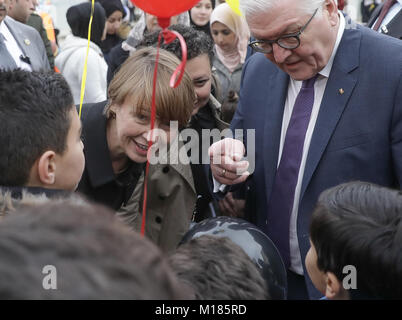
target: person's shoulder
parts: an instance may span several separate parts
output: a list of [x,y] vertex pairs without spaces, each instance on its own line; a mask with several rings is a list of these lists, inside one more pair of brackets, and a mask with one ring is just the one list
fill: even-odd
[[34,28],[38,31],[40,30],[43,25],[43,22],[42,17],[35,13],[32,13],[29,17],[29,18],[26,24],[33,27]]
[[25,24],[15,20],[8,16],[7,15],[5,20],[4,20],[9,28],[16,31],[22,32],[28,35],[41,37],[40,36],[37,30],[31,26]]
[[129,51],[127,51],[123,49],[121,44],[119,44],[111,49],[109,53],[109,58],[114,64],[121,65],[129,56]]
[[372,51],[373,53],[384,54],[391,57],[391,51],[395,51],[396,55],[402,56],[402,40],[386,35],[382,34],[364,26],[358,26],[357,30],[361,31],[362,39],[362,48]]
[[245,62],[243,66],[243,69],[247,67],[248,68],[252,67],[261,68],[274,68],[276,67],[264,54],[260,53],[257,52],[250,56]]
[[[95,103],[86,103],[82,105],[81,112],[81,119],[84,123],[88,121],[94,117],[94,116],[99,117],[99,116],[103,116],[104,110],[107,104],[107,100],[104,101]],[[80,111],[80,106],[76,105],[77,112],[79,113]]]

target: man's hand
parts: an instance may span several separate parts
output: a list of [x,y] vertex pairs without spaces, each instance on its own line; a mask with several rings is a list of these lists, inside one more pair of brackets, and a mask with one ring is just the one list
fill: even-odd
[[214,177],[219,183],[229,185],[237,184],[245,181],[250,174],[247,170],[249,166],[249,162],[245,160],[242,160],[245,152],[245,148],[242,142],[238,140],[230,138],[226,138],[215,143],[209,148],[210,164],[212,173]]

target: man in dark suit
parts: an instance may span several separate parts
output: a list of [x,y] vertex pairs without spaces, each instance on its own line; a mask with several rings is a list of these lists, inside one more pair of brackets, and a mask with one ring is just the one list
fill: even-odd
[[378,6],[373,12],[369,20],[367,25],[374,30],[393,37],[400,39],[402,39],[402,0],[386,0]]
[[0,68],[6,68],[13,69],[18,67],[30,71],[49,70],[50,68],[45,48],[42,40],[38,32],[34,29],[7,16],[7,13],[11,2],[16,0],[0,0]]
[[231,129],[255,130],[255,141],[245,141],[247,148],[247,157],[255,157],[250,176],[246,171],[248,163],[242,159],[245,149],[241,141],[225,138],[210,147],[212,173],[217,183],[232,185],[246,181],[249,189],[247,203],[251,199],[256,210],[247,212],[251,221],[264,230],[277,246],[288,269],[289,299],[317,298],[321,296],[314,288],[306,272],[304,259],[310,246],[309,239],[310,216],[320,193],[326,189],[344,182],[355,180],[367,181],[390,187],[400,188],[402,180],[402,43],[391,37],[385,37],[367,28],[356,25],[339,13],[334,0],[273,0],[269,1],[241,0],[240,5],[255,41],[251,44],[257,52],[244,65],[239,105],[231,124]]

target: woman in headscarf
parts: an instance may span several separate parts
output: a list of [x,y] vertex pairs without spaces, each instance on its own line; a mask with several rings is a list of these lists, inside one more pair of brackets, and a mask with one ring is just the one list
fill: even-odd
[[[120,45],[115,46],[111,51],[109,56],[107,78],[107,82],[109,83],[119,68],[129,56],[131,54],[136,51],[136,48],[143,39],[145,34],[151,33],[161,28],[158,24],[157,17],[142,11],[139,19],[131,31],[127,39]],[[171,17],[170,25],[178,24],[189,25],[189,16],[187,11],[177,16]]]
[[241,17],[232,10],[227,3],[222,3],[216,7],[212,13],[210,22],[211,26],[211,32],[215,45],[214,47],[215,55],[213,64],[216,69],[216,73],[218,77],[221,93],[218,99],[221,103],[226,98],[230,90],[234,90],[239,95],[241,74],[247,51],[247,45],[250,34],[248,27],[243,17]]
[[[67,20],[73,34],[67,36],[61,47],[61,49],[55,60],[55,64],[66,79],[71,88],[73,95],[75,104],[80,104],[81,83],[84,66],[88,43],[88,29],[91,13],[91,3],[85,2],[68,8],[66,15]],[[106,80],[107,70],[107,65],[105,61],[100,47],[106,31],[105,25],[106,19],[105,11],[100,4],[95,3],[91,32],[88,56],[86,85],[84,99],[84,103],[91,102],[98,102],[106,100],[107,84]]]
[[189,10],[190,24],[193,28],[199,31],[203,31],[212,38],[210,28],[210,20],[211,14],[215,6],[215,0],[200,0],[194,7]]
[[101,48],[107,62],[108,62],[108,54],[113,47],[121,43],[124,40],[119,36],[118,32],[122,22],[122,19],[125,17],[126,13],[120,0],[96,0],[96,2],[99,2],[105,10],[106,16],[106,27],[107,31],[106,38],[101,44]]

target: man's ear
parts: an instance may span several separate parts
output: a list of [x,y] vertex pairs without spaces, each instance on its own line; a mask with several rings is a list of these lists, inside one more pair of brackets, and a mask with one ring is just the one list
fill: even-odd
[[338,13],[338,8],[334,0],[326,0],[325,3],[325,8],[328,12],[329,18],[330,23],[333,27],[337,25],[339,20]]
[[56,164],[55,160],[56,154],[54,151],[47,151],[43,153],[39,159],[38,164],[38,174],[40,182],[44,185],[52,185],[55,183],[56,177]]
[[328,299],[336,299],[340,294],[342,290],[343,289],[342,284],[337,278],[334,273],[330,272],[326,272],[326,285],[325,294]]

